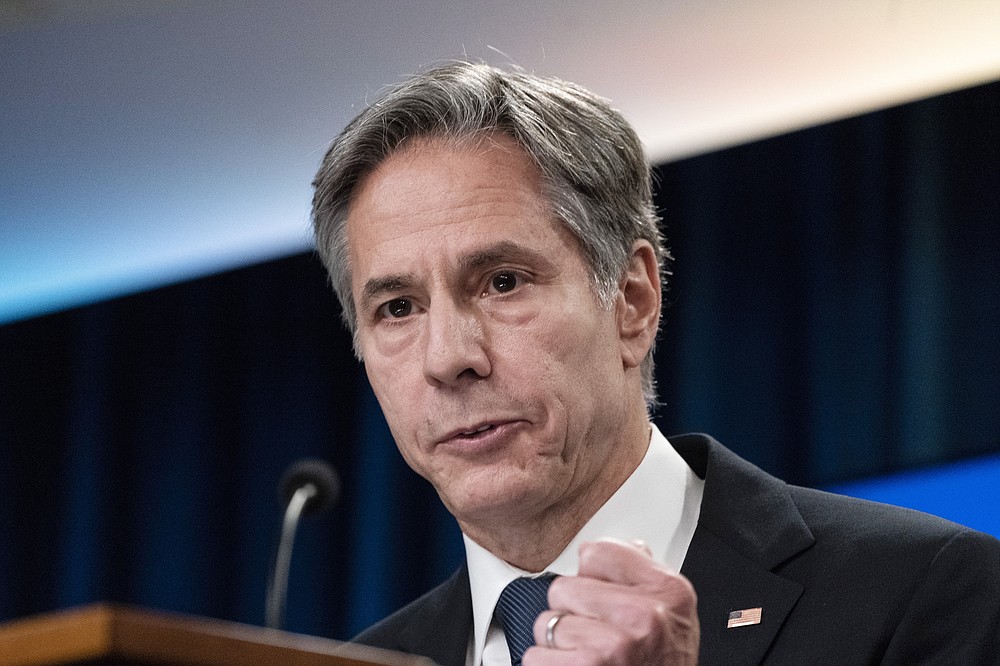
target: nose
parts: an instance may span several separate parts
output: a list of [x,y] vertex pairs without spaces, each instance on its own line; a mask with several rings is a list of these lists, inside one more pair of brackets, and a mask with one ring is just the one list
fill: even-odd
[[464,309],[457,303],[439,301],[428,309],[424,362],[424,375],[428,382],[436,387],[488,376],[491,370],[485,333],[481,322],[474,312]]

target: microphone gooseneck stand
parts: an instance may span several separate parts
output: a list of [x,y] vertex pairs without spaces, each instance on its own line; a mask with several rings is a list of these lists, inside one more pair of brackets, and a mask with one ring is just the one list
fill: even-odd
[[280,630],[283,626],[292,553],[296,531],[301,517],[322,512],[334,503],[339,493],[339,482],[333,468],[324,461],[310,459],[300,461],[292,465],[283,476],[280,486],[280,491],[286,504],[279,542],[265,602],[266,627]]

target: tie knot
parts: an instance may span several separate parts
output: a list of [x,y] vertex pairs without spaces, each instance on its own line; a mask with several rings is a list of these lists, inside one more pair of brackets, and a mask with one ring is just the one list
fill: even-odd
[[534,643],[533,634],[533,625],[539,614],[548,608],[547,597],[548,588],[555,577],[553,574],[545,574],[535,578],[522,577],[514,580],[506,586],[499,598],[495,613],[503,628],[511,656],[512,666],[519,666],[524,651]]

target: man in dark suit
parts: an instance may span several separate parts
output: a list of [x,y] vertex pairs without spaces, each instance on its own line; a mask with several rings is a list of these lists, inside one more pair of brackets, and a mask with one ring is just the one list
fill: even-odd
[[316,177],[313,216],[317,242],[369,378],[400,450],[409,465],[432,483],[463,531],[467,563],[451,580],[358,637],[360,642],[429,656],[442,664],[523,664],[995,663],[1000,656],[1000,544],[990,537],[920,514],[787,486],[736,457],[707,436],[663,437],[647,417],[654,401],[652,351],[659,322],[666,255],[652,205],[648,165],[634,130],[605,101],[570,83],[459,62],[418,75],[394,89],[352,121],[330,148]]

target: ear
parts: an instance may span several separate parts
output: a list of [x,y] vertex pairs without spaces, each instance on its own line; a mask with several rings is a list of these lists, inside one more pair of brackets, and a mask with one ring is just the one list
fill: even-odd
[[620,283],[616,302],[617,320],[623,364],[627,367],[637,367],[654,344],[659,324],[661,305],[661,290],[658,266],[655,251],[651,244],[645,240],[639,240],[634,243],[631,257]]

